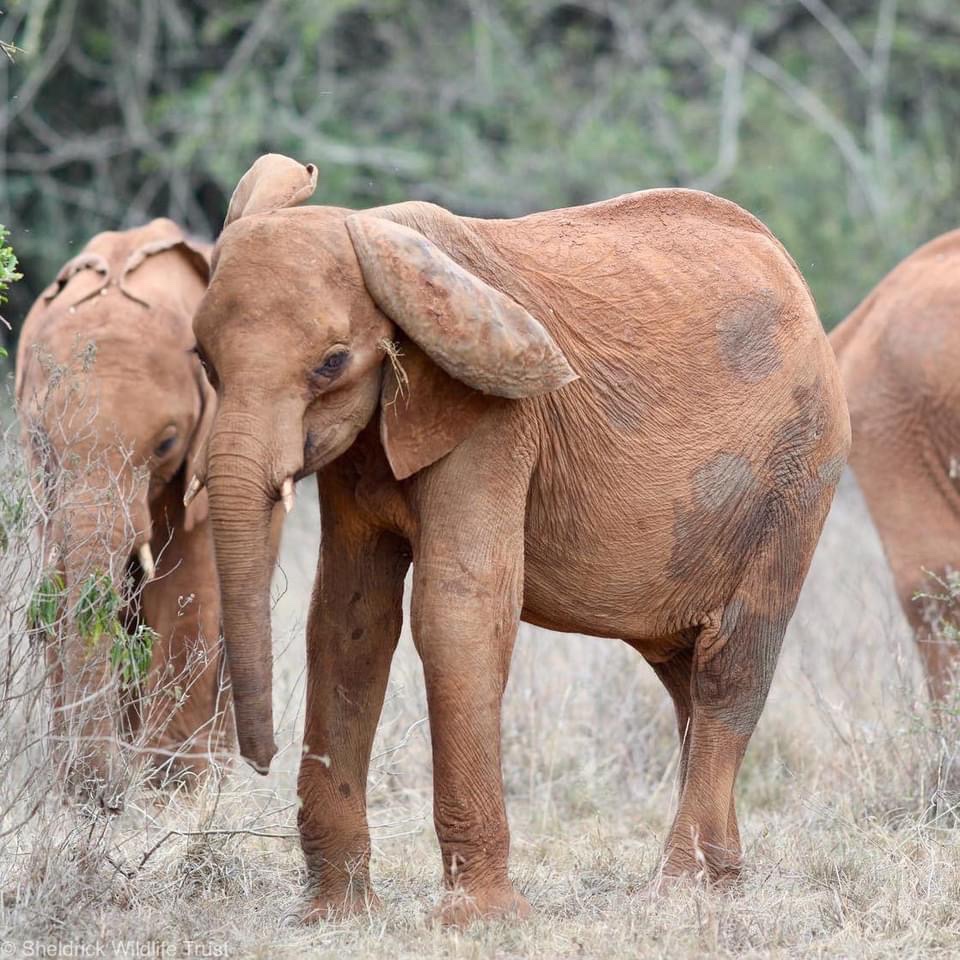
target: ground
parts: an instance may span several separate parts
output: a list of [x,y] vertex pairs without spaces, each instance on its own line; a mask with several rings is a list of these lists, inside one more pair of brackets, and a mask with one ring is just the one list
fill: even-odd
[[293,920],[300,903],[301,861],[295,835],[295,782],[303,697],[303,622],[319,536],[312,484],[302,483],[286,533],[276,603],[276,714],[282,751],[265,780],[243,770],[195,799],[162,800],[146,791],[117,822],[85,821],[51,803],[20,828],[10,810],[0,828],[0,956],[84,956],[81,945],[105,944],[103,956],[364,957],[414,958],[473,957],[946,956],[960,951],[960,831],[952,821],[950,789],[937,789],[937,776],[948,781],[954,742],[934,735],[917,665],[878,542],[854,483],[845,478],[788,637],[772,693],[739,779],[738,798],[746,862],[742,883],[730,890],[681,889],[656,899],[647,892],[673,808],[677,755],[672,708],[650,669],[624,644],[522,627],[506,702],[504,764],[513,839],[512,873],[537,913],[528,923],[478,925],[463,934],[432,927],[425,916],[438,891],[440,865],[431,820],[430,762],[422,680],[409,634],[400,642],[369,785],[375,877],[383,908],[345,923],[302,928]]

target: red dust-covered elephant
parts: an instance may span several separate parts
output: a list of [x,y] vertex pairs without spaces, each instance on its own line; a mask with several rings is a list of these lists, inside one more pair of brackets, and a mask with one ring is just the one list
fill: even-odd
[[730,202],[692,190],[651,190],[581,207],[498,221],[459,217],[428,203],[410,202],[364,211],[298,206],[314,192],[317,170],[276,154],[259,159],[236,188],[194,325],[200,353],[221,401],[197,479],[209,492],[240,750],[263,773],[274,755],[269,604],[271,510],[305,475],[317,473],[323,537],[308,627],[308,684],[298,826],[312,886],[308,919],[360,908],[372,899],[365,794],[370,750],[401,625],[404,573],[413,565],[412,632],[425,672],[434,760],[434,814],[447,892],[438,916],[453,923],[530,909],[508,878],[509,837],[501,779],[500,715],[518,621],[626,641],[650,663],[674,699],[683,747],[679,808],[666,842],[663,876],[737,874],[741,854],[734,800],[736,773],[766,698],[782,640],[848,452],[849,422],[833,355],[798,267],[762,223]]
[[[81,797],[111,809],[119,807],[131,753],[122,734],[136,732],[160,773],[190,780],[232,747],[233,737],[220,637],[220,603],[206,495],[183,507],[185,487],[217,402],[193,350],[192,316],[207,284],[209,247],[192,242],[172,220],[157,219],[141,228],[98,234],[63,270],[30,310],[19,340],[16,387],[23,441],[38,499],[47,515],[44,536],[49,561],[63,588],[63,636],[48,645],[54,709],[53,728],[68,788]],[[124,581],[136,584],[135,599],[121,613],[128,632],[148,627],[155,639],[132,709],[121,709],[115,634],[83,626],[84,606],[105,605],[109,591],[98,586],[103,580],[130,601]]]
[[960,379],[960,230],[942,235],[917,250],[894,268],[831,335],[849,404],[853,442],[849,461],[876,525],[893,574],[900,603],[914,631],[932,697],[939,701],[948,694],[960,655],[960,646],[942,632],[943,605],[930,598],[944,593],[944,581],[960,569]]

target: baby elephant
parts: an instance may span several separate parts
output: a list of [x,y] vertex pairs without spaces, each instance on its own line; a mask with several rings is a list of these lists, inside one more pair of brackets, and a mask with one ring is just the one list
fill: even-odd
[[371,746],[400,629],[404,575],[413,563],[412,632],[425,672],[433,749],[434,813],[447,892],[438,915],[453,924],[530,909],[507,876],[509,839],[501,778],[500,709],[518,622],[626,641],[649,662],[673,697],[683,746],[679,806],[666,843],[663,871],[667,878],[703,874],[715,881],[738,873],[741,851],[733,797],[737,772],[768,692],[779,649],[848,451],[849,422],[833,355],[798,267],[764,225],[734,204],[694,190],[650,190],[587,206],[498,221],[459,217],[428,203],[410,202],[359,212],[327,207],[297,207],[315,191],[316,169],[274,154],[260,159],[238,183],[214,257],[215,271],[194,320],[199,349],[221,400],[199,476],[209,492],[239,743],[244,758],[265,773],[272,756],[269,513],[299,477],[317,473],[323,536],[308,628],[308,678],[298,826],[311,882],[310,918],[361,908],[372,900],[365,794]]
[[141,228],[98,234],[63,270],[30,310],[19,341],[16,383],[22,439],[38,500],[45,512],[42,534],[49,571],[41,588],[60,611],[46,622],[48,671],[52,682],[53,734],[69,790],[110,810],[120,806],[131,739],[143,744],[162,779],[174,774],[190,780],[231,747],[233,737],[220,643],[220,602],[205,495],[183,508],[184,485],[215,409],[216,398],[193,351],[192,316],[208,280],[208,249],[193,242],[171,221],[160,218]]

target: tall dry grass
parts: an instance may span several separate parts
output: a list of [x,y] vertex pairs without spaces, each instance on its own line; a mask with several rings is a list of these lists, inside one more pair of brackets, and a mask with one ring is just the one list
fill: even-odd
[[[854,484],[845,479],[790,632],[771,697],[740,774],[738,799],[747,863],[742,883],[726,893],[690,887],[656,900],[647,894],[674,803],[677,751],[672,707],[649,668],[624,644],[523,628],[517,645],[503,724],[504,772],[513,837],[512,872],[537,912],[529,923],[480,925],[460,934],[428,925],[425,910],[439,892],[440,865],[431,820],[430,750],[422,675],[408,634],[400,642],[369,778],[374,875],[384,906],[377,914],[305,929],[295,923],[303,873],[295,832],[295,784],[304,696],[303,629],[319,534],[314,486],[303,482],[287,528],[274,592],[275,698],[280,753],[268,778],[258,778],[242,766],[192,797],[132,782],[125,811],[117,818],[64,805],[47,777],[42,700],[26,708],[3,703],[0,767],[9,760],[10,743],[33,745],[20,774],[0,778],[0,951],[5,956],[65,955],[99,945],[103,956],[433,957],[946,956],[960,949],[960,832],[955,826],[950,774],[956,751],[954,710],[934,722],[926,703],[914,655],[873,530]],[[38,565],[26,528],[17,530],[13,556],[29,568],[4,582],[0,603],[1,658],[23,688],[37,689],[43,666],[22,642],[22,586]],[[0,490],[23,471],[9,438],[0,458]],[[40,772],[24,777],[27,759]]]

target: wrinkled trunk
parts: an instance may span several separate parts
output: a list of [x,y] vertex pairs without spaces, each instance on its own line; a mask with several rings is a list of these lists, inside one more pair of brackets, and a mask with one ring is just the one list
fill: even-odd
[[223,631],[232,687],[237,737],[241,755],[260,773],[265,774],[276,751],[272,712],[272,656],[270,611],[270,582],[275,559],[271,533],[271,516],[276,497],[276,484],[271,474],[268,453],[256,438],[271,435],[271,431],[248,416],[222,414],[210,443],[206,476],[222,602]]
[[121,708],[111,652],[115,638],[109,628],[115,617],[112,590],[120,592],[130,540],[121,522],[107,528],[95,512],[82,513],[79,509],[71,512],[65,527],[63,549],[66,590],[66,620],[60,652],[62,683],[55,695],[57,711],[54,724],[67,781],[73,791],[112,810],[122,806],[122,763],[118,735]]
[[63,476],[54,519],[66,588],[60,646],[55,659],[54,728],[63,775],[72,791],[113,811],[122,805],[125,762],[120,750],[121,707],[116,672],[110,659],[128,598],[124,596],[124,579],[131,550],[150,536],[150,518],[145,477],[137,476],[123,457],[101,453],[70,451],[75,457],[86,456],[88,467]]

